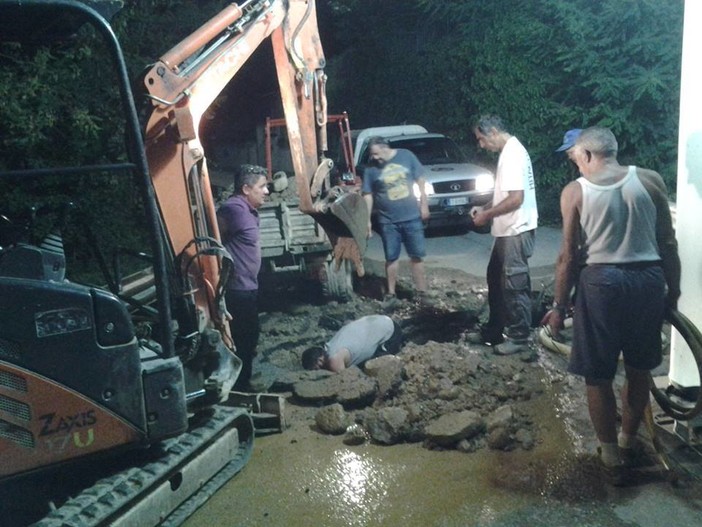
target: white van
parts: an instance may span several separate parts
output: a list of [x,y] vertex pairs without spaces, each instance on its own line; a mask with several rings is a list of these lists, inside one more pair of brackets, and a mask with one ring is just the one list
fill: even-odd
[[354,163],[357,167],[359,164],[360,156],[366,149],[368,139],[375,136],[388,137],[392,136],[395,137],[405,135],[427,133],[426,129],[419,125],[410,124],[408,125],[401,125],[377,127],[368,128],[356,131],[351,131],[353,146],[354,144]]

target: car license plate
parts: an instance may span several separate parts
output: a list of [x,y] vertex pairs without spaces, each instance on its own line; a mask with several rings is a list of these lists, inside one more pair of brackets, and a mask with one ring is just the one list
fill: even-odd
[[448,198],[447,203],[448,206],[453,206],[464,205],[468,203],[468,198],[466,197],[457,197],[455,198]]

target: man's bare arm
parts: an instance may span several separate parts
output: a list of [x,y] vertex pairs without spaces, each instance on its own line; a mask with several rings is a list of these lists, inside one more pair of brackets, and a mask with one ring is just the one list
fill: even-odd
[[333,372],[338,372],[342,371],[347,368],[347,367],[350,362],[350,355],[349,350],[345,348],[338,351],[334,356],[329,358],[327,362],[327,369]]
[[373,197],[372,193],[367,193],[363,195],[363,196],[367,206],[368,214],[367,237],[372,237],[372,232],[371,217],[373,206]]
[[582,200],[582,190],[578,182],[571,182],[563,189],[560,202],[563,225],[562,241],[556,264],[554,302],[558,307],[547,314],[542,323],[547,323],[554,335],[558,335],[567,308],[570,300],[570,294],[577,278],[579,262],[580,228],[580,211]]
[[427,197],[425,188],[426,180],[422,177],[417,180],[417,184],[419,188],[420,196],[420,215],[423,220],[428,220],[430,216]]
[[640,180],[648,192],[655,205],[657,213],[656,220],[656,238],[668,289],[668,302],[671,307],[676,307],[680,294],[681,264],[678,251],[678,247],[669,207],[667,189],[664,181],[658,173],[654,171],[637,167],[637,172]]

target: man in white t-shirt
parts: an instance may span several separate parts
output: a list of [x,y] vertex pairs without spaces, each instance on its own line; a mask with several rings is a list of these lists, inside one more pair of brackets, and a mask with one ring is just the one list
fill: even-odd
[[491,203],[481,209],[475,209],[472,213],[474,223],[480,227],[492,221],[491,232],[494,242],[487,272],[489,320],[471,340],[493,345],[495,354],[505,355],[527,351],[531,324],[531,288],[528,261],[533,252],[538,216],[533,170],[529,154],[517,138],[507,131],[502,119],[496,116],[482,116],[473,129],[480,148],[500,153],[496,171],[494,195]]

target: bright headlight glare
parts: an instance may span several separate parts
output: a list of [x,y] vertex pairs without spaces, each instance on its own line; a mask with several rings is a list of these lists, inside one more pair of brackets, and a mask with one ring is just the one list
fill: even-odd
[[494,190],[494,178],[491,174],[487,174],[482,174],[477,177],[475,183],[475,190],[480,192],[485,191]]
[[[425,195],[430,196],[434,194],[434,189],[432,184],[428,182],[425,182],[424,185]],[[413,188],[414,196],[415,194],[416,199],[420,199],[420,191],[418,183],[414,183]]]

